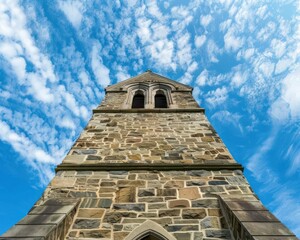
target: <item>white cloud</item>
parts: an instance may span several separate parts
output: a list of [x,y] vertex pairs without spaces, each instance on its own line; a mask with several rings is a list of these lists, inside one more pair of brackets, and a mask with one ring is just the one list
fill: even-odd
[[203,15],[205,16],[201,16],[200,19],[200,23],[205,27],[207,27],[210,23],[212,20],[212,16],[210,15]]
[[92,49],[91,57],[91,61],[93,72],[99,84],[103,87],[104,87],[108,86],[111,82],[109,75],[110,71],[103,63],[103,61],[99,53],[99,45],[98,48],[96,44],[95,44]]
[[231,26],[224,36],[225,49],[228,51],[236,51],[240,48],[242,47],[244,41],[243,38],[237,35],[237,30]]
[[196,80],[196,82],[199,86],[203,86],[206,85],[206,84],[208,80],[208,72],[205,68],[199,75]]
[[218,62],[219,61],[217,57],[218,54],[221,53],[221,50],[212,39],[209,39],[207,45],[207,53],[210,61],[214,63]]
[[206,40],[206,36],[204,35],[200,35],[202,36],[196,36],[195,39],[195,45],[198,49],[199,48],[204,44]]
[[282,87],[281,88],[281,95],[277,99],[271,106],[269,112],[274,121],[284,122],[289,120],[296,121],[300,120],[300,94],[299,96],[300,88],[300,68],[299,66],[289,73],[281,83]]
[[228,124],[233,126],[238,129],[239,129],[240,132],[243,133],[243,131],[242,127],[240,123],[241,115],[237,113],[233,113],[226,110],[221,110],[223,111],[219,111],[213,114],[211,117],[214,120],[218,120],[216,121],[220,122],[225,125]]
[[81,24],[82,18],[83,17],[82,15],[84,10],[83,6],[82,1],[76,0],[67,0],[63,1],[59,1],[58,4],[59,8],[63,11],[67,18],[75,28],[79,28]]
[[228,96],[228,90],[224,87],[220,87],[222,88],[218,88],[215,90],[209,91],[205,96],[205,101],[213,107],[215,107],[223,103],[227,100]]

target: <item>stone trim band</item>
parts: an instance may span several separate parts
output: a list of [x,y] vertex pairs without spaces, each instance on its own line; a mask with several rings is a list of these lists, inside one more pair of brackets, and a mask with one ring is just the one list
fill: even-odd
[[243,171],[244,169],[242,165],[237,163],[215,164],[146,164],[124,163],[120,164],[110,163],[104,163],[100,164],[99,163],[95,164],[61,164],[57,166],[55,170],[56,172],[61,171],[128,171],[132,170],[163,171],[172,171],[177,170],[181,171],[194,170],[206,170],[210,171],[223,170],[239,170]]
[[93,113],[177,113],[192,112],[196,112],[205,113],[205,109],[204,108],[186,109],[172,109],[164,108],[162,109],[93,109]]

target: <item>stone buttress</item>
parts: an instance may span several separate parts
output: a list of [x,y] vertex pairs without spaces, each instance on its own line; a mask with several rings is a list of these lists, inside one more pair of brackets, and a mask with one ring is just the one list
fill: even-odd
[[254,193],[243,175],[243,167],[235,161],[205,116],[204,109],[200,108],[192,96],[192,88],[148,71],[135,77],[106,88],[106,97],[99,107],[93,111],[92,118],[63,161],[56,169],[56,175],[27,216],[19,222],[3,235],[1,239],[74,239],[157,240],[161,239],[196,240],[230,239],[243,240],[293,240],[298,238],[265,208]]

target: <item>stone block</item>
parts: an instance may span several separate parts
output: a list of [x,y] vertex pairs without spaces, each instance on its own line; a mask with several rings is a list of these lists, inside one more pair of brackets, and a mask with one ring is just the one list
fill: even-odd
[[138,194],[139,197],[154,196],[155,196],[155,190],[153,189],[139,189]]
[[205,209],[184,209],[182,213],[182,218],[185,219],[202,219],[206,217],[206,213]]
[[104,220],[104,222],[113,223],[120,223],[122,218],[136,218],[137,216],[137,214],[132,212],[128,212],[129,211],[125,212],[109,212],[105,214],[103,222]]
[[146,184],[146,182],[142,180],[118,180],[117,185],[119,187],[142,187],[144,188]]
[[246,221],[249,222],[275,222],[279,221],[275,216],[268,211],[233,211],[234,215],[242,222]]
[[214,228],[218,228],[216,229],[220,228],[219,224],[218,219],[217,217],[208,217],[204,218],[201,222],[201,228],[203,229]]
[[68,155],[64,158],[63,163],[64,163],[80,164],[80,163],[84,162],[84,161],[86,157],[85,155]]
[[104,209],[84,209],[82,208],[78,210],[78,214],[77,216],[81,218],[102,218],[102,217],[104,213]]
[[170,208],[189,208],[190,206],[190,202],[188,200],[184,199],[180,199],[176,200],[172,200],[168,201],[169,207]]
[[5,237],[6,239],[12,237],[18,238],[19,237],[26,237],[30,238],[39,237],[43,237],[48,236],[49,233],[54,230],[55,226],[56,225],[15,225],[2,235],[2,237]]
[[268,236],[293,236],[293,233],[286,228],[282,223],[278,222],[243,222],[242,224],[247,230],[251,235]]
[[115,202],[117,203],[130,202],[134,202],[136,201],[135,197],[136,193],[136,188],[134,187],[128,187],[124,188],[118,188],[120,189],[116,191],[116,195]]
[[175,189],[157,189],[157,196],[176,196],[177,194],[177,190]]
[[201,208],[219,208],[219,203],[217,199],[199,199],[201,200],[196,200],[192,201],[192,207]]
[[74,229],[92,229],[99,228],[100,224],[100,220],[96,219],[76,219],[72,227]]
[[178,240],[190,240],[191,238],[191,233],[174,233],[175,238]]
[[65,214],[39,214],[37,215],[28,215],[18,222],[18,225],[31,225],[54,224],[58,224],[65,218]]
[[38,206],[33,208],[29,213],[30,214],[67,214],[75,207],[72,205],[65,205],[61,206],[57,205],[44,205],[42,206]]
[[180,188],[184,187],[184,182],[182,181],[167,181],[164,186],[164,188]]
[[74,186],[76,179],[77,178],[71,177],[55,177],[51,182],[51,187],[55,188],[72,187]]
[[170,225],[168,226],[167,227],[167,231],[172,232],[180,231],[181,232],[197,231],[199,231],[199,225]]
[[183,188],[179,189],[179,196],[180,198],[184,198],[192,200],[200,198],[199,188],[197,187],[190,187],[186,188]]
[[225,203],[229,208],[229,209],[233,211],[234,210],[256,210],[258,211],[263,210],[268,210],[258,201],[225,201]]
[[111,199],[99,198],[84,198],[80,206],[80,208],[110,208],[111,204],[112,204],[112,200]]
[[89,230],[87,231],[80,231],[79,233],[79,237],[92,239],[96,238],[96,239],[100,238],[105,239],[110,239],[111,235],[111,231],[109,230]]
[[159,217],[174,216],[179,216],[180,214],[180,210],[178,209],[174,209],[170,210],[159,210]]
[[145,211],[145,204],[113,204],[113,208],[117,210],[121,210],[136,211]]
[[231,235],[229,230],[214,230],[210,229],[212,230],[206,230],[205,232],[207,237],[218,238],[226,239],[230,239],[231,240]]

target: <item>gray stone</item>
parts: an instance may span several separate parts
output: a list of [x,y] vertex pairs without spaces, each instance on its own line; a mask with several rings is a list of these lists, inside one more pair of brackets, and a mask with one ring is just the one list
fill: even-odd
[[219,208],[219,204],[217,199],[200,199],[202,200],[198,200],[192,201],[192,207],[203,208]]
[[75,155],[83,155],[96,154],[97,152],[97,150],[93,149],[77,149],[73,151],[72,154]]
[[87,191],[82,192],[78,192],[70,191],[68,195],[70,197],[78,198],[87,197],[95,197],[97,196],[96,192],[85,192]]
[[145,204],[113,204],[113,208],[118,210],[122,209],[123,210],[127,210],[131,211],[129,210],[136,211],[145,211]]
[[211,172],[210,171],[202,170],[191,170],[193,171],[188,171],[188,172],[187,174],[191,176],[211,176]]
[[94,155],[88,155],[86,159],[87,160],[101,160],[102,158],[100,156]]
[[74,223],[72,228],[75,229],[91,229],[98,228],[100,225],[100,220],[92,219],[76,219]]
[[232,239],[231,236],[230,231],[228,230],[206,230],[205,232],[207,237],[219,238],[226,239]]
[[2,235],[3,238],[4,236],[7,240],[8,237],[44,237],[48,235],[49,233],[55,229],[55,225],[14,225],[14,226],[7,231],[7,232]]
[[150,196],[154,196],[155,194],[154,189],[140,189],[138,192],[138,196],[141,197]]
[[210,186],[211,185],[228,185],[228,182],[226,181],[219,181],[213,180],[215,181],[210,181],[208,182]]
[[127,218],[136,218],[137,216],[137,214],[132,212],[109,212],[105,214],[103,222],[104,220],[104,222],[113,223],[120,223],[122,218],[124,217]]
[[184,209],[182,213],[182,218],[185,219],[202,219],[206,217],[206,213],[205,209]]
[[112,204],[112,200],[111,199],[99,198],[84,198],[80,206],[82,208],[110,208],[111,204]]
[[182,231],[197,231],[199,230],[199,226],[197,225],[170,225],[168,226],[167,227],[167,231],[171,232]]
[[206,182],[205,181],[197,180],[191,180],[193,181],[188,181],[186,182],[187,186],[202,186],[206,184]]
[[21,220],[18,224],[25,225],[25,224],[30,225],[49,224],[58,224],[63,220],[66,215],[64,214],[40,214],[36,215],[28,215]]
[[29,214],[67,214],[75,207],[72,205],[65,205],[61,206],[57,205],[45,205],[43,206],[39,206],[35,207],[31,210]]

